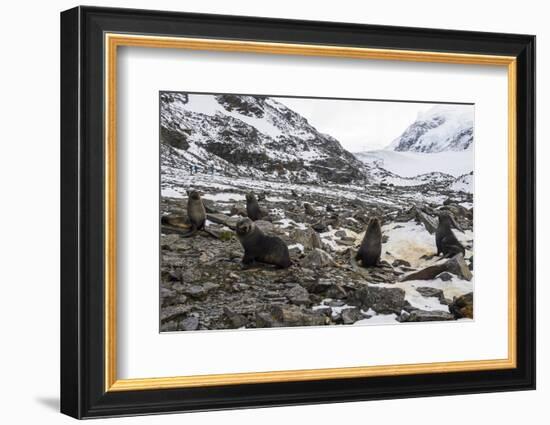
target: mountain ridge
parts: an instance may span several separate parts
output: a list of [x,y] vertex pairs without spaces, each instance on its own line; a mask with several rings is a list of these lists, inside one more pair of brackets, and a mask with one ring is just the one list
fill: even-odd
[[463,105],[436,105],[427,111],[419,113],[416,119],[400,136],[393,140],[391,144],[386,147],[387,150],[429,153],[436,153],[446,151],[459,151],[469,149],[473,146],[474,130],[474,108]]
[[191,168],[214,169],[237,175],[253,175],[258,173],[294,180],[312,181],[318,179],[341,183],[348,183],[366,178],[368,168],[352,154],[343,148],[335,138],[320,132],[303,117],[272,98],[262,96],[200,95],[165,92],[161,94],[161,142],[164,146],[161,155],[163,164],[185,166],[186,161]]

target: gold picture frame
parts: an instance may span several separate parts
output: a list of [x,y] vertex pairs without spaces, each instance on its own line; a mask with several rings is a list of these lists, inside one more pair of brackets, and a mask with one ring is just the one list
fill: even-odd
[[[105,192],[106,215],[105,238],[106,242],[105,309],[105,364],[105,391],[117,391],[162,389],[309,380],[405,375],[412,374],[506,369],[516,367],[516,230],[516,135],[515,130],[516,104],[516,58],[511,56],[499,56],[402,50],[379,49],[292,44],[150,36],[106,33],[105,38],[105,62],[106,82],[105,91],[107,124],[105,137],[107,170]],[[116,370],[116,193],[116,136],[117,52],[119,47],[141,47],[270,54],[336,57],[369,60],[386,60],[494,66],[506,67],[508,75],[508,202],[509,247],[508,254],[508,358],[504,359],[356,367],[223,374],[132,379],[117,379]]]

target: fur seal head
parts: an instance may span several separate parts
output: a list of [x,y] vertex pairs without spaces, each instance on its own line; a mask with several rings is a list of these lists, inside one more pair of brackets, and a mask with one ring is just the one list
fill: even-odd
[[371,217],[373,218],[370,218],[367,228],[367,233],[370,229],[370,231],[381,231],[381,222],[380,218],[376,217]]
[[195,190],[192,190],[188,192],[188,196],[190,200],[199,200],[201,199],[200,194],[199,192]]
[[439,226],[451,228],[451,227],[455,227],[458,231],[464,232],[464,231],[461,226],[460,226],[456,220],[453,215],[448,212],[444,211],[440,212],[439,211],[438,218]]

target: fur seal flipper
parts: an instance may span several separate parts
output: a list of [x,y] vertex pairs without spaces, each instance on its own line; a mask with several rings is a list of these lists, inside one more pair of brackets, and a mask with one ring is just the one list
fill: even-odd
[[452,231],[450,226],[456,225],[452,217],[448,213],[444,212],[439,214],[439,221],[435,236],[436,237],[437,255],[441,253],[445,256],[453,256],[459,253],[465,254],[465,250]]
[[266,235],[257,227],[251,219],[246,218],[239,221],[236,226],[236,230],[237,236],[244,250],[244,255],[242,261],[243,265],[250,265],[257,261],[262,263],[271,264],[283,268],[287,268],[292,264],[290,258],[288,248],[284,241],[278,237]]
[[370,267],[377,266],[380,261],[382,246],[382,237],[380,221],[377,217],[370,218],[370,220],[360,247],[356,255],[356,260],[360,260],[363,267]]

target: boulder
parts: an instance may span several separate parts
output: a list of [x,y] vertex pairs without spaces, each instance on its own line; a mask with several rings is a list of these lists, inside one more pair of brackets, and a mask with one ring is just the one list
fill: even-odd
[[365,285],[348,294],[348,304],[359,306],[365,310],[371,308],[378,313],[385,314],[395,313],[399,315],[405,304],[405,292],[400,288],[388,288]]
[[399,320],[401,322],[416,322],[439,321],[443,321],[454,320],[455,318],[453,314],[443,311],[435,310],[437,311],[414,310],[408,313],[404,312],[400,315]]
[[265,310],[256,313],[256,327],[261,328],[300,326],[317,326],[324,325],[329,323],[329,318],[322,313],[315,311],[308,311],[298,306],[290,305],[274,305]]
[[224,214],[218,213],[207,213],[207,219],[215,223],[224,225],[234,230],[238,221],[241,220],[241,217],[231,217]]
[[174,290],[162,287],[161,286],[160,292],[161,306],[163,307],[176,304],[182,304],[186,302],[187,298],[185,295],[181,294]]
[[219,285],[209,282],[205,282],[205,283],[193,285],[188,285],[183,287],[182,292],[189,297],[195,299],[202,300],[206,299],[209,292],[219,287]]
[[180,328],[185,331],[193,331],[198,329],[199,325],[199,318],[195,316],[189,316],[181,321],[180,324]]
[[161,307],[160,314],[161,323],[167,322],[177,318],[188,313],[191,307],[187,305],[176,305],[172,306]]
[[313,310],[317,313],[320,313],[326,316],[330,317],[332,314],[332,308],[328,306],[320,306],[322,307],[318,307]]
[[243,327],[247,324],[247,320],[245,316],[236,312],[232,310],[226,306],[223,310],[224,310],[224,314],[227,322],[228,322],[229,326],[234,329]]
[[448,272],[454,274],[463,279],[470,281],[473,276],[466,263],[462,254],[458,254],[445,262],[436,264],[406,275],[401,278],[401,281],[420,280],[430,280],[434,279],[443,272]]
[[411,265],[408,261],[400,259],[396,259],[392,262],[392,266],[395,267],[410,267]]
[[464,295],[455,298],[449,307],[449,310],[453,313],[456,318],[466,318],[473,319],[473,293],[471,292]]
[[422,296],[427,297],[434,297],[438,299],[442,303],[446,302],[444,294],[442,290],[440,289],[429,287],[420,287],[416,288],[417,293],[418,291]]
[[458,254],[447,261],[446,265],[449,272],[454,274],[466,280],[470,281],[473,277],[473,275],[465,261],[462,254]]
[[451,273],[447,272],[442,272],[436,276],[436,279],[440,279],[443,281],[448,281],[452,280],[453,276]]
[[321,233],[327,232],[329,230],[328,226],[324,220],[318,221],[320,222],[315,223],[311,226],[316,232]]
[[339,300],[344,299],[347,297],[347,293],[345,289],[340,285],[336,284],[333,284],[326,290],[325,295],[328,298],[337,299]]
[[304,286],[310,293],[319,294],[325,294],[328,289],[333,285],[332,281],[329,279],[323,279],[321,278],[316,280],[309,280],[301,282],[302,286]]
[[336,265],[331,255],[322,250],[318,248],[316,248],[308,254],[301,262],[302,267],[314,269],[333,266]]
[[298,243],[303,246],[305,250],[309,250],[322,247],[321,239],[318,233],[310,227],[306,229],[295,229],[290,232],[289,237],[294,243]]
[[160,329],[161,332],[172,332],[177,331],[179,330],[178,323],[176,320],[167,322],[161,324]]
[[175,243],[176,244],[180,239],[180,235],[176,234],[167,234],[161,236],[161,248],[164,249],[171,249]]
[[246,206],[245,206],[241,204],[236,204],[234,205],[233,205],[230,211],[230,215],[232,216],[236,216],[247,217],[247,215]]
[[422,211],[420,209],[416,209],[416,219],[424,225],[426,229],[430,234],[434,234],[436,232],[437,228],[437,223],[435,219]]
[[347,309],[342,310],[341,315],[342,320],[344,324],[352,324],[364,318],[359,308],[349,308]]
[[285,293],[287,297],[292,304],[301,305],[305,305],[310,303],[309,294],[307,290],[302,286],[297,284]]
[[258,220],[254,222],[256,226],[257,227],[265,233],[268,234],[273,233],[274,229],[274,225],[270,222],[265,220]]

